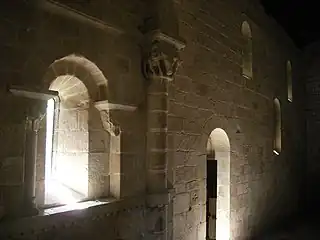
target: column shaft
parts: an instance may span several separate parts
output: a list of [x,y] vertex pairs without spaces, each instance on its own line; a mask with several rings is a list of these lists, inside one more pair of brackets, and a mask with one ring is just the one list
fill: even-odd
[[36,172],[36,168],[37,146],[37,142],[38,136],[36,126],[36,121],[38,120],[32,119],[27,119],[26,147],[25,158],[25,163],[24,186],[24,214],[30,215],[34,215],[38,213],[36,209],[35,202],[35,194]]

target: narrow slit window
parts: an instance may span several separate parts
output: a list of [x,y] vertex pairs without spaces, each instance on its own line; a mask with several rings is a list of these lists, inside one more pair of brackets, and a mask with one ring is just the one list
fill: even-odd
[[242,35],[245,41],[243,48],[242,63],[242,75],[247,78],[250,79],[253,77],[253,70],[252,66],[253,62],[252,43],[252,35],[250,26],[248,22],[246,21],[244,21],[241,29]]
[[288,97],[288,101],[291,102],[293,101],[292,84],[292,65],[290,61],[287,61],[286,68],[286,73],[287,83]]
[[277,155],[279,155],[281,151],[281,141],[282,137],[281,128],[281,109],[280,102],[276,97],[274,100],[274,141],[273,152]]
[[51,174],[53,165],[52,159],[53,151],[53,144],[54,124],[55,103],[54,99],[50,99],[47,101],[46,118],[46,143],[45,150],[46,148],[45,155],[45,186],[46,192],[50,187]]

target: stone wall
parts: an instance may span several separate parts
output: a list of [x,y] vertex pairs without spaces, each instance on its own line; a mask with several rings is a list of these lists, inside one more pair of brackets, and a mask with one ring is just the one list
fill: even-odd
[[[306,183],[306,200],[305,205],[308,209],[307,213],[312,214],[319,211],[315,204],[320,199],[320,193],[317,186],[319,182],[319,165],[318,161],[319,157],[319,150],[320,146],[317,140],[319,129],[319,109],[318,105],[319,101],[319,72],[320,46],[318,42],[317,42],[307,47],[304,51],[304,67],[305,88],[307,97],[306,100],[306,120],[307,135],[306,142],[307,148]],[[310,206],[313,206],[311,213],[310,210]]]
[[10,97],[6,98],[1,96],[1,102],[5,108],[9,105],[15,108],[16,110],[10,117],[6,114],[1,116],[1,140],[3,148],[1,151],[1,159],[0,168],[1,166],[0,195],[0,205],[5,206],[0,217],[7,212],[11,212],[16,214],[19,210],[16,208],[22,204],[22,197],[24,173],[24,166],[23,161],[25,150],[26,126],[25,116],[24,110],[19,108],[25,106],[23,99]]
[[[300,82],[298,52],[289,39],[259,7],[241,2],[234,4],[229,1],[175,1],[179,20],[180,36],[186,40],[188,46],[181,54],[183,64],[169,88],[169,117],[168,122],[171,159],[169,161],[169,175],[175,189],[173,231],[174,239],[204,239],[205,229],[206,173],[206,146],[210,133],[217,128],[221,128],[227,133],[231,147],[231,165],[229,171],[231,175],[231,214],[230,219],[231,239],[245,239],[259,234],[274,224],[278,224],[284,218],[294,213],[298,204],[301,174],[299,168],[303,150],[303,95],[302,86]],[[251,27],[253,46],[253,78],[249,79],[241,76],[242,52],[244,41],[241,35],[241,23],[246,20]],[[273,100],[276,97],[280,99],[282,114],[282,150],[279,156],[273,154],[273,123],[274,111]],[[293,90],[294,98],[293,103],[287,101],[286,60],[291,60],[293,64]]]
[[144,224],[144,220],[146,213],[143,198],[131,198],[126,201],[121,201],[108,203],[108,204],[80,210],[69,211],[62,213],[35,217],[31,219],[29,218],[22,218],[13,222],[7,222],[0,225],[0,239],[36,239],[47,240],[70,239],[105,239],[106,237],[113,240],[120,239],[135,240],[148,238],[147,232]]
[[[86,85],[93,104],[99,100],[123,106],[133,106],[134,111],[125,111],[121,108],[104,113],[110,128],[120,130],[120,135],[113,139],[114,149],[108,153],[117,157],[109,163],[110,192],[139,208],[135,209],[125,204],[120,207],[123,211],[113,211],[120,206],[111,204],[83,211],[34,218],[26,228],[22,226],[29,218],[5,223],[0,230],[0,236],[13,236],[18,239],[68,239],[77,237],[99,239],[107,236],[111,239],[151,239],[155,237],[171,239],[205,239],[206,223],[206,158],[209,136],[217,128],[227,135],[228,148],[212,149],[217,152],[218,169],[223,169],[227,180],[219,178],[217,183],[228,187],[229,202],[223,202],[230,213],[230,220],[224,227],[230,230],[230,239],[246,239],[260,234],[295,213],[299,198],[302,161],[304,150],[303,86],[300,80],[299,58],[300,53],[280,28],[263,11],[256,1],[220,1],[162,0],[150,6],[139,0],[122,1],[83,1],[80,5],[74,1],[48,1],[41,0],[30,3],[2,3],[0,19],[1,50],[0,61],[4,63],[0,69],[1,87],[5,90],[5,84],[15,84],[37,89],[48,89],[51,82],[61,75],[75,74]],[[180,54],[183,63],[173,81],[169,82],[165,75],[148,82],[141,73],[141,64],[145,45],[143,33],[148,26],[160,28],[162,34],[168,34],[167,42],[159,44],[161,51],[171,51],[184,45],[179,36],[186,40],[186,47]],[[9,152],[1,151],[1,166],[6,166],[6,161],[13,158],[21,167],[23,151],[14,151],[24,133],[22,127],[25,114],[25,100],[18,99],[3,91],[0,95],[6,113],[1,125],[1,142],[9,145]],[[0,172],[0,199],[4,204],[4,211],[18,216],[24,201],[20,181],[17,187]],[[242,76],[242,53],[245,42],[240,30],[244,20],[250,24],[253,46],[253,79]],[[280,100],[282,115],[282,149],[279,156],[273,154],[274,110],[273,101],[276,96]],[[86,64],[78,68],[78,63],[57,64],[70,56],[76,56],[89,61],[100,70],[94,72],[86,72]],[[293,75],[293,103],[287,101],[286,63],[289,59],[292,63]],[[101,70],[107,81],[101,89],[93,83]],[[88,142],[102,146],[101,135],[92,137]],[[19,171],[6,168],[6,176],[19,176]],[[89,119],[101,125],[102,120],[97,112],[91,114],[95,117]],[[133,196],[141,195],[143,204],[134,204]],[[44,182],[43,176],[38,179],[38,183]],[[218,147],[224,141],[218,140]],[[43,165],[39,164],[38,168],[43,170]],[[152,194],[145,199],[146,193]]]
[[[108,155],[114,154],[121,158],[121,162],[114,162],[121,171],[115,174],[121,186],[117,197],[121,198],[145,194],[145,113],[143,103],[145,99],[145,91],[144,82],[140,69],[141,56],[139,47],[140,39],[138,28],[141,23],[143,7],[140,1],[121,2],[117,1],[96,1],[87,5],[83,9],[69,1],[57,3],[56,1],[20,1],[15,3],[1,3],[1,38],[0,47],[2,51],[1,62],[5,64],[0,68],[1,84],[1,101],[7,110],[1,125],[2,133],[1,142],[13,145],[8,148],[8,153],[2,151],[1,167],[10,158],[16,167],[3,168],[7,176],[15,174],[23,163],[23,151],[12,150],[19,146],[19,140],[24,140],[24,118],[26,114],[25,99],[19,100],[6,91],[6,87],[12,84],[35,90],[48,90],[51,81],[61,73],[79,73],[82,77],[81,81],[88,81],[97,74],[82,71],[88,66],[76,68],[78,64],[61,64],[55,69],[50,69],[53,63],[67,56],[80,56],[95,64],[107,79],[107,88],[101,99],[93,97],[91,104],[95,112],[94,101],[103,100],[116,104],[134,106],[135,111],[128,112],[121,110],[110,110],[109,114],[114,123],[121,131],[118,144],[113,151],[108,152]],[[17,215],[21,212],[22,200],[22,189],[15,185],[16,178],[6,178],[0,185],[0,195],[5,214]],[[101,136],[97,131],[95,136],[89,136],[90,157],[99,162],[107,159],[99,159],[97,148],[101,145]],[[101,124],[100,114],[92,113],[89,120],[92,129],[97,127],[96,121]],[[44,157],[44,152],[38,151],[38,158]],[[43,176],[38,177],[38,183],[43,181]],[[102,177],[109,174],[108,167]],[[102,191],[104,196],[108,195],[108,191]],[[15,214],[11,213],[10,209],[17,210]],[[0,172],[1,178],[4,178],[4,172]],[[57,74],[48,78],[48,74]],[[43,170],[43,165],[37,168]]]

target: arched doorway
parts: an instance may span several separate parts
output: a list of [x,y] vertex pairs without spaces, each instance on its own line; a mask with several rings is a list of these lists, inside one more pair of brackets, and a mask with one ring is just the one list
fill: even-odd
[[207,230],[206,239],[229,240],[230,236],[230,144],[229,139],[225,131],[221,128],[217,128],[211,132],[207,144],[207,205],[206,203],[207,211]]

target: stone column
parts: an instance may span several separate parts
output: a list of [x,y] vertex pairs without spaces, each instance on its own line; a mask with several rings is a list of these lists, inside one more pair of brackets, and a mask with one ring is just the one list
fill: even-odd
[[151,239],[172,239],[172,203],[171,194],[172,188],[168,183],[168,173],[167,169],[168,161],[168,136],[167,132],[168,128],[168,86],[170,81],[173,81],[175,74],[180,64],[179,52],[186,46],[179,36],[177,15],[174,8],[174,0],[151,0],[147,2],[144,25],[142,30],[145,35],[145,41],[143,45],[143,73],[148,81],[147,104],[148,104],[147,115],[148,120],[147,125],[147,192],[148,190],[147,204],[149,209],[148,228]]
[[30,115],[26,117],[26,143],[25,141],[26,147],[25,156],[24,189],[24,198],[23,215],[31,216],[39,214],[36,207],[35,200],[36,175],[36,167],[37,149],[37,145],[39,125],[41,118],[37,117],[32,114],[28,114]]
[[148,111],[147,116],[148,120],[147,125],[147,186],[148,196],[147,203],[149,208],[152,209],[148,221],[150,225],[149,230],[150,234],[159,239],[170,239],[170,231],[168,231],[168,224],[172,216],[169,212],[171,200],[170,194],[171,186],[168,186],[167,172],[168,146],[167,124],[168,118],[168,83],[172,81],[180,63],[179,56],[179,52],[184,46],[183,42],[175,39],[163,33],[159,30],[154,30],[146,35],[145,49],[148,50],[145,52],[143,69],[145,77],[149,81],[147,97]]

